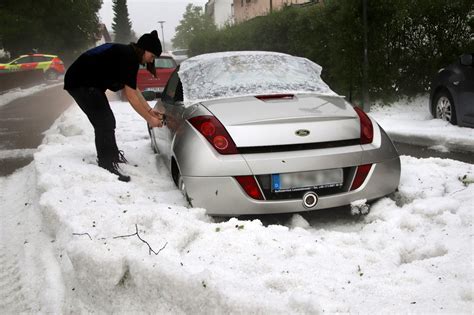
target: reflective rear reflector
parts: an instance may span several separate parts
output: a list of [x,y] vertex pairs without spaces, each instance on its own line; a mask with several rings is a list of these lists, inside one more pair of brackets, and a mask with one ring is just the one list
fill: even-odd
[[264,199],[259,187],[256,181],[254,176],[235,176],[235,178],[244,190],[251,198],[259,200],[263,200]]
[[368,164],[364,165],[359,165],[357,168],[356,174],[350,190],[355,190],[359,188],[364,182],[366,180],[367,176],[371,170],[372,164]]

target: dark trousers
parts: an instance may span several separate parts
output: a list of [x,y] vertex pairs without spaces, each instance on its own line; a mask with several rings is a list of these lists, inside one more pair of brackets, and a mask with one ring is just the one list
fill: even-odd
[[120,157],[121,155],[116,144],[115,133],[116,121],[106,96],[102,90],[92,87],[79,87],[68,91],[82,110],[86,115],[94,128],[95,134],[95,143],[97,152],[98,164],[104,168],[108,168],[117,163],[120,162]]

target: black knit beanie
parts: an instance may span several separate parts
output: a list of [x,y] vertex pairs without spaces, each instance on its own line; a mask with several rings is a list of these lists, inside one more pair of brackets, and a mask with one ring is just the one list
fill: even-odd
[[139,38],[137,43],[136,45],[141,48],[145,50],[153,53],[156,57],[160,56],[162,52],[162,48],[161,43],[158,37],[157,31],[155,30],[154,30],[150,33],[146,33]]

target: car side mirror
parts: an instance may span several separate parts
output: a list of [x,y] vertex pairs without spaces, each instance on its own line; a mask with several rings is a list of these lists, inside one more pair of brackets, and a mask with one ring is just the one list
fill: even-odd
[[462,54],[460,58],[460,63],[463,65],[468,66],[472,66],[473,64],[473,58],[472,54]]
[[145,100],[150,101],[152,101],[156,99],[156,96],[157,98],[156,92],[152,91],[143,91],[142,94],[145,99]]

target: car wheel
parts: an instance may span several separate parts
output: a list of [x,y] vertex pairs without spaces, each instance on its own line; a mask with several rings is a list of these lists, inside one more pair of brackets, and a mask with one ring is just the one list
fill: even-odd
[[58,76],[58,75],[55,71],[49,70],[48,70],[45,75],[47,80],[57,80]]
[[450,94],[446,91],[440,91],[436,96],[434,100],[434,104],[435,108],[434,109],[435,117],[449,122],[454,125],[458,124],[457,123],[456,113],[454,103]]
[[179,189],[182,193],[191,207],[192,207],[192,201],[188,194],[187,193],[184,181],[180,173],[178,175],[178,187]]
[[182,193],[186,199],[190,206],[192,206],[192,200],[187,193],[186,188],[184,181],[176,164],[173,159],[172,166],[172,177],[175,184]]

